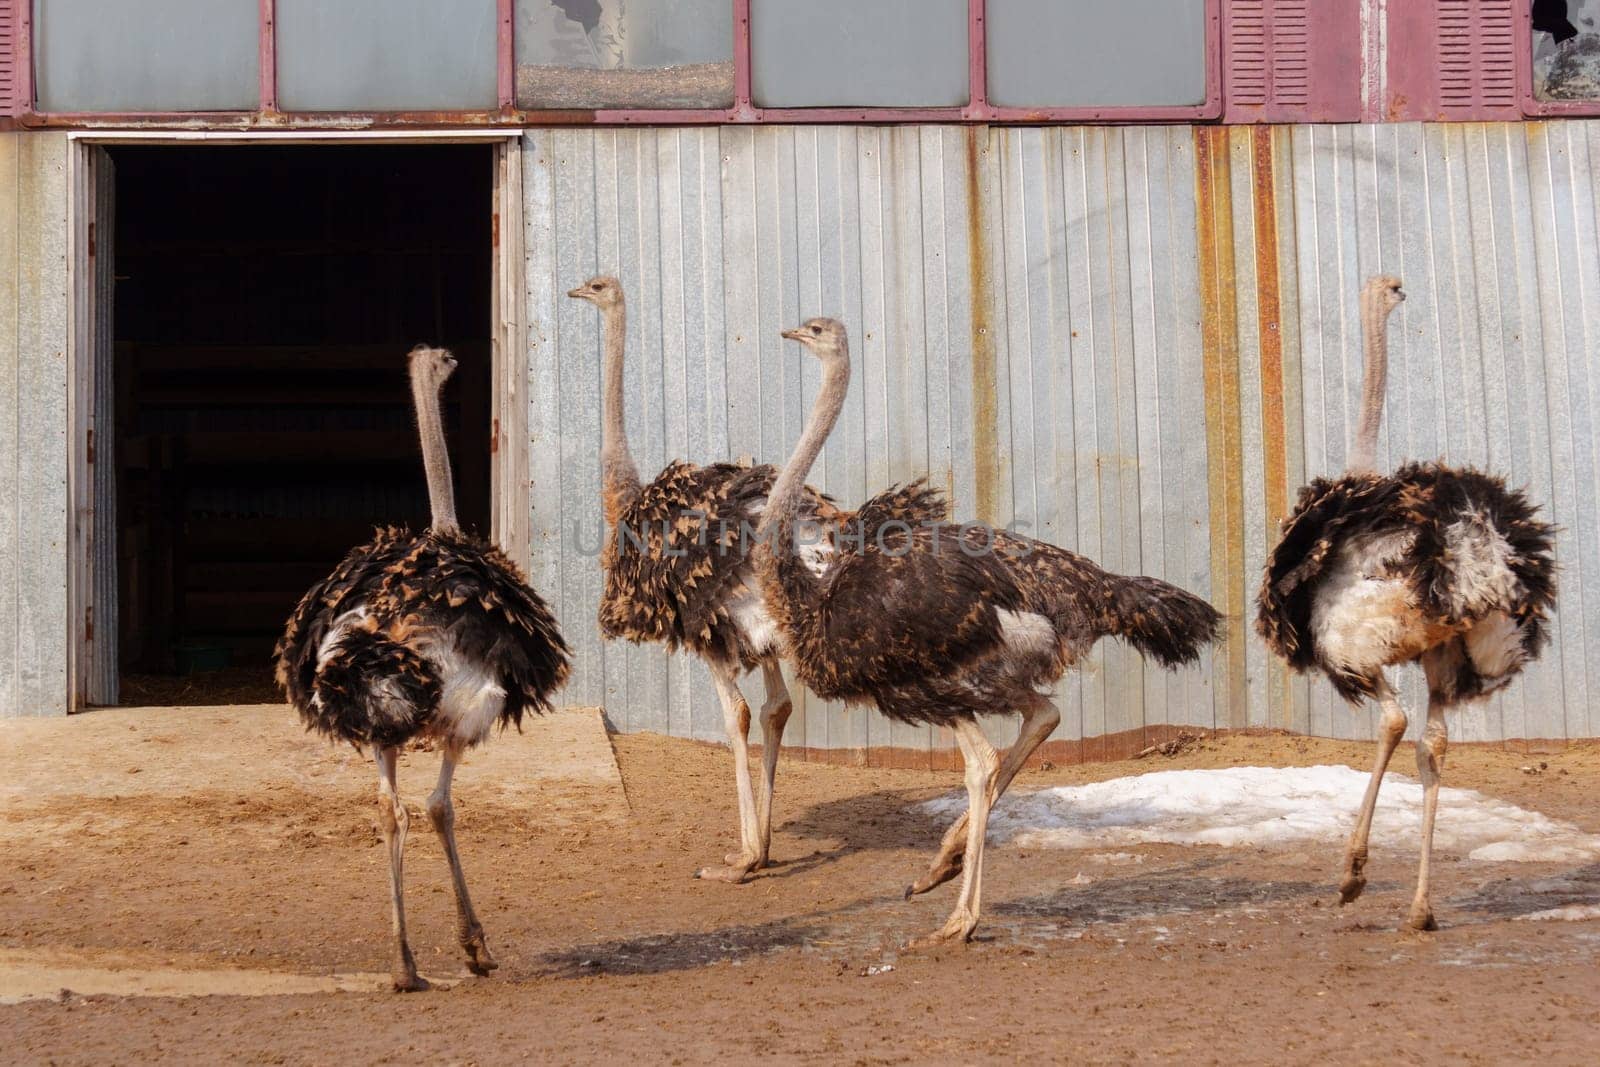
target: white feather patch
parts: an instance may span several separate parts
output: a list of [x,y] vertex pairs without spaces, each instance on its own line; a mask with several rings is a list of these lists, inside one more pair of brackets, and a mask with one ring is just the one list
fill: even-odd
[[1415,535],[1409,532],[1399,532],[1345,545],[1315,595],[1312,607],[1312,636],[1323,660],[1352,673],[1367,674],[1384,666],[1413,658],[1430,644],[1428,629],[1412,598],[1407,581],[1383,575],[1385,565],[1407,552]]
[[1510,565],[1513,551],[1501,533],[1480,514],[1465,514],[1445,530],[1445,542],[1450,555],[1451,570],[1455,579],[1450,586],[1451,609],[1459,616],[1478,616],[1514,600],[1520,589],[1520,583]]
[[1506,675],[1521,665],[1525,658],[1520,627],[1504,612],[1496,611],[1479,620],[1465,635],[1466,649],[1475,669],[1486,678],[1496,678]]
[[1022,656],[1048,655],[1053,653],[1058,642],[1057,635],[1049,619],[1037,613],[1029,612],[1014,612],[1004,609],[997,609],[996,614],[1000,624],[1002,637],[1010,654]]

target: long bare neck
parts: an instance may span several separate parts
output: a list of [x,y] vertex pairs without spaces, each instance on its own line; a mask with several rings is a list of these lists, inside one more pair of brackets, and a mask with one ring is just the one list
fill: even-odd
[[1388,313],[1377,294],[1363,290],[1361,301],[1361,318],[1364,352],[1363,392],[1359,421],[1348,464],[1348,470],[1355,472],[1373,471],[1375,462],[1377,442],[1384,406],[1388,362],[1387,327]]
[[412,381],[413,398],[428,485],[431,511],[430,528],[437,531],[458,529],[451,468],[442,422],[440,399],[442,383],[431,387],[414,375]]
[[825,364],[822,386],[797,446],[773,486],[758,534],[758,545],[776,546],[779,542],[773,538],[789,537],[801,501],[806,479],[842,410],[848,388],[850,370],[847,354],[841,352],[841,357]]
[[625,308],[620,299],[616,304],[603,308],[604,358],[602,445],[602,477],[608,505],[618,507],[640,490],[640,479],[628,445],[625,423],[624,398],[624,363],[626,328]]

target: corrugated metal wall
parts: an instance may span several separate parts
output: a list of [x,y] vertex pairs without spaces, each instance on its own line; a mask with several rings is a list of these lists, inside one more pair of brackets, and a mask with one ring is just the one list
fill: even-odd
[[[816,312],[841,315],[852,328],[857,365],[848,408],[813,480],[849,505],[885,484],[926,472],[952,492],[958,517],[1018,523],[1119,570],[1158,574],[1207,596],[1229,614],[1229,639],[1198,669],[1168,675],[1109,642],[1061,686],[1061,755],[1087,757],[1124,750],[1172,726],[1282,726],[1329,736],[1368,736],[1371,714],[1337,705],[1325,685],[1288,677],[1250,635],[1249,606],[1278,518],[1306,477],[1340,468],[1360,380],[1355,291],[1368,272],[1400,273],[1412,297],[1397,315],[1384,454],[1486,463],[1529,487],[1561,525],[1562,597],[1554,645],[1519,685],[1457,718],[1454,735],[1467,740],[1600,736],[1587,665],[1600,659],[1600,457],[1594,408],[1600,397],[1600,122],[1225,128],[763,128],[529,131],[523,143],[534,580],[556,603],[579,661],[568,700],[603,703],[617,727],[718,738],[721,715],[704,669],[689,659],[597,639],[599,325],[593,309],[560,295],[597,270],[620,272],[631,293],[629,420],[640,465],[653,469],[672,457],[784,459],[817,387],[815,367],[778,338],[778,330]],[[60,713],[67,706],[66,142],[64,134],[0,134],[0,714]],[[807,748],[933,754],[944,746],[934,734],[802,699],[789,740]],[[1418,679],[1406,671],[1404,694],[1419,701]]]
[[[838,314],[851,326],[857,367],[846,412],[813,481],[849,505],[887,483],[926,472],[952,492],[958,517],[1013,522],[1121,571],[1157,574],[1209,597],[1229,615],[1229,638],[1201,668],[1168,675],[1108,641],[1059,690],[1067,758],[1127,750],[1171,725],[1282,726],[1341,738],[1370,736],[1370,712],[1346,710],[1324,685],[1286,676],[1249,629],[1254,590],[1278,520],[1306,477],[1340,468],[1360,381],[1356,289],[1375,270],[1401,273],[1412,297],[1393,321],[1394,362],[1383,454],[1486,463],[1532,489],[1564,527],[1562,609],[1552,650],[1510,693],[1461,714],[1454,732],[1465,740],[1595,736],[1586,683],[1600,620],[1600,490],[1593,413],[1600,377],[1591,294],[1600,291],[1596,190],[1600,124],[1234,128],[798,128],[531,132],[525,140],[536,582],[555,599],[579,654],[570,700],[603,702],[618,728],[721,737],[720,710],[703,669],[687,658],[600,641],[591,626],[598,589],[598,319],[591,308],[559,295],[598,270],[619,272],[630,291],[629,423],[640,465],[745,456],[781,462],[794,442],[817,384],[814,367],[778,339],[778,330],[814,313]],[[930,733],[806,699],[790,725],[790,743],[814,748],[937,751],[946,742]]]

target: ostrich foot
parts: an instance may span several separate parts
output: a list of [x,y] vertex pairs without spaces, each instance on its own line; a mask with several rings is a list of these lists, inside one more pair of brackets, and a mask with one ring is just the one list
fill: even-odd
[[748,855],[734,854],[725,866],[710,866],[699,869],[695,874],[695,878],[726,882],[732,884],[742,884],[759,863],[757,857]]
[[408,971],[403,969],[397,969],[392,976],[393,990],[399,993],[428,991],[431,987],[430,983],[417,974],[414,967]]
[[[747,859],[744,853],[730,852],[724,856],[724,862],[729,868],[743,865]],[[755,870],[767,869],[773,866],[769,858],[762,855],[751,864],[750,869]]]
[[1361,895],[1367,882],[1364,873],[1366,857],[1352,855],[1346,860],[1345,872],[1339,888],[1339,896],[1341,905],[1351,903]]
[[956,852],[947,856],[943,854],[937,857],[927,873],[920,879],[908,885],[905,890],[904,898],[908,900],[913,896],[925,893],[960,875],[964,867],[964,852]]
[[950,943],[963,944],[970,940],[979,920],[976,915],[958,908],[941,928],[929,935],[914,940],[907,947],[907,951],[914,952],[926,951]]
[[500,965],[494,960],[487,945],[485,935],[481,927],[475,927],[460,938],[460,944],[469,956],[467,965],[472,974],[485,978]]
[[1413,904],[1407,920],[1407,926],[1411,929],[1417,931],[1434,931],[1439,928],[1428,902],[1422,901]]

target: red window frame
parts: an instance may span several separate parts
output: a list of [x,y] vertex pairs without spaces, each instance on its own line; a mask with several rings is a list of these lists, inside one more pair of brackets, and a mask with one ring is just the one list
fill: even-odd
[[1514,22],[1515,48],[1518,83],[1518,103],[1523,114],[1531,117],[1592,116],[1600,115],[1600,99],[1576,101],[1542,101],[1537,98],[1534,91],[1532,59],[1532,0],[1518,0],[1524,9]]
[[878,107],[761,108],[753,105],[751,91],[750,0],[733,0],[735,88],[733,107],[713,109],[614,109],[554,110],[518,109],[515,102],[514,0],[498,0],[497,106],[494,110],[438,111],[282,112],[278,107],[276,61],[275,0],[260,0],[260,94],[255,111],[169,112],[40,112],[34,109],[31,38],[27,33],[32,5],[30,0],[18,0],[24,28],[20,59],[24,74],[22,99],[29,103],[20,123],[33,127],[198,124],[222,127],[352,127],[488,125],[683,125],[789,123],[973,122],[977,123],[1104,122],[1175,122],[1216,120],[1222,115],[1222,0],[1206,0],[1206,85],[1204,102],[1190,106],[1060,107],[1024,108],[995,106],[988,101],[985,17],[987,0],[968,0],[969,102],[961,108],[908,108]]

